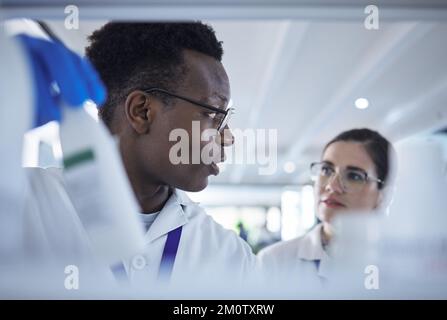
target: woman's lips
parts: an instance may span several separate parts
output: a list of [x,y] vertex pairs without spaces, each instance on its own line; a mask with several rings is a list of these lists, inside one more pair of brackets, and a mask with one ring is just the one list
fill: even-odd
[[320,201],[328,207],[331,208],[337,208],[346,207],[343,204],[333,199],[328,199]]

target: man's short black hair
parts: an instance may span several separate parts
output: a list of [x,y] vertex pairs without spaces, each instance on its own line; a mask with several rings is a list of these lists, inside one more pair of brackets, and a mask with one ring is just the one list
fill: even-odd
[[213,29],[209,26],[200,22],[178,23],[135,23],[111,22],[94,32],[89,38],[90,44],[86,49],[86,54],[99,73],[108,91],[108,99],[99,111],[99,116],[110,129],[115,108],[120,102],[124,101],[128,94],[134,90],[152,87],[156,87],[174,91],[181,84],[186,72],[183,56],[184,49],[190,49],[212,57],[221,62],[223,53],[222,43],[217,40]]

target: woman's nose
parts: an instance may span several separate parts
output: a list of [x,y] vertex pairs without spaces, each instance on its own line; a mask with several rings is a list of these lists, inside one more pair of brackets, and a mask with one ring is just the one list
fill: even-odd
[[325,188],[327,191],[331,191],[339,193],[343,193],[344,191],[344,189],[339,176],[336,172],[329,180],[325,187]]

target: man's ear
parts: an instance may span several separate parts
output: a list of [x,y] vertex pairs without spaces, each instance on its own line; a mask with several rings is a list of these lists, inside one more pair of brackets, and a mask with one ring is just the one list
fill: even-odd
[[141,91],[136,90],[132,92],[127,96],[124,107],[126,117],[129,123],[137,133],[141,134],[145,134],[149,132],[150,126],[153,119],[153,110],[151,110],[152,106],[151,105],[152,99]]

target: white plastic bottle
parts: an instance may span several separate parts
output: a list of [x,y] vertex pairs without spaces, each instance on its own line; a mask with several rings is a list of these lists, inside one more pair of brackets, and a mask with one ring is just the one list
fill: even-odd
[[27,183],[22,167],[22,151],[24,134],[32,125],[32,102],[33,96],[31,79],[25,55],[21,50],[18,42],[7,35],[4,23],[0,23],[0,148],[3,152],[0,168],[0,255],[19,254],[22,236],[22,218],[24,199],[26,193]]
[[447,193],[446,165],[441,142],[432,137],[413,137],[400,142],[395,146],[398,154],[398,173],[395,196],[390,209],[390,215],[384,227],[384,235],[380,252],[383,277],[389,279],[389,289],[396,298],[424,298],[447,299],[447,218],[445,206],[445,200]]
[[102,122],[98,122],[94,119],[82,108],[72,108],[68,106],[63,106],[63,118],[60,128],[60,134],[64,165],[64,177],[68,193],[78,213],[80,219],[90,239],[93,250],[108,265],[113,266],[143,250],[144,246],[144,238],[143,229],[137,215],[139,209],[123,166],[119,152],[113,139]]

